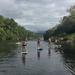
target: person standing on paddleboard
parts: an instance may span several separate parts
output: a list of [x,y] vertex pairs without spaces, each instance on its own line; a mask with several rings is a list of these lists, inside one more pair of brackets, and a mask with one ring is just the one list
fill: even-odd
[[37,42],[37,46],[40,46],[40,39],[38,39]]

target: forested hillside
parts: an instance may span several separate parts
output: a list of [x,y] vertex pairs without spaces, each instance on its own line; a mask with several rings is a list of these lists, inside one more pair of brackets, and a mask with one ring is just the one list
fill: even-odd
[[18,22],[17,24],[14,19],[10,18],[6,18],[6,17],[0,15],[0,40],[23,40],[27,37],[28,38],[32,37],[36,37],[36,35],[34,33],[27,30],[23,27],[19,25],[18,26]]
[[[46,41],[49,37],[56,36],[56,37],[65,37],[65,36],[69,36],[69,38],[71,38],[71,36],[70,35],[72,35],[73,38],[74,40],[75,34],[74,33],[75,33],[75,6],[72,6],[68,11],[70,13],[68,16],[64,16],[61,22],[60,22],[60,24],[56,25],[55,27],[49,30],[45,33],[44,38]],[[72,34],[73,34],[73,35]]]

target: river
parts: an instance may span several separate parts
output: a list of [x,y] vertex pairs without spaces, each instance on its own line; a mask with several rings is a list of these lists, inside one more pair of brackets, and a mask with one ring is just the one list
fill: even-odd
[[37,49],[37,45],[36,41],[29,41],[27,46],[26,49],[28,52],[28,54],[24,55],[21,54],[22,49],[21,45],[19,45],[13,46],[12,43],[10,47],[10,45],[6,46],[8,45],[0,45],[1,46],[0,50],[3,50],[0,53],[0,75],[75,75],[75,70],[74,72],[75,68],[75,59],[67,58],[67,56],[60,52],[61,51],[56,50],[55,46],[52,42],[49,49],[48,44],[48,43],[43,41],[42,40],[41,45],[43,49],[44,50],[38,51]]

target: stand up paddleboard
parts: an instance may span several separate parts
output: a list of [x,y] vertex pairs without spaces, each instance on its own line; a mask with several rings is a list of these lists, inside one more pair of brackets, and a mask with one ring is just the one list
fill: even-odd
[[37,50],[43,50],[43,48],[39,47],[38,46]]
[[28,52],[20,52],[23,54],[28,54]]
[[27,44],[23,44],[22,46],[27,46]]

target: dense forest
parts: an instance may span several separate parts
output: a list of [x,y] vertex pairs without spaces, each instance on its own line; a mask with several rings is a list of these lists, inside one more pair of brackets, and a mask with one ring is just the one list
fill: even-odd
[[0,15],[0,40],[24,40],[27,36],[28,39],[32,38],[36,38],[38,36],[36,34],[27,30],[23,27],[19,25],[18,26],[18,22],[17,24],[14,19],[10,18],[6,18],[6,17]]
[[67,37],[67,39],[71,39],[74,40],[75,38],[75,6],[73,6],[68,10],[69,14],[68,16],[64,16],[61,22],[57,25],[51,29],[47,31],[46,32],[44,35],[44,39],[47,40],[48,40],[49,37]]

